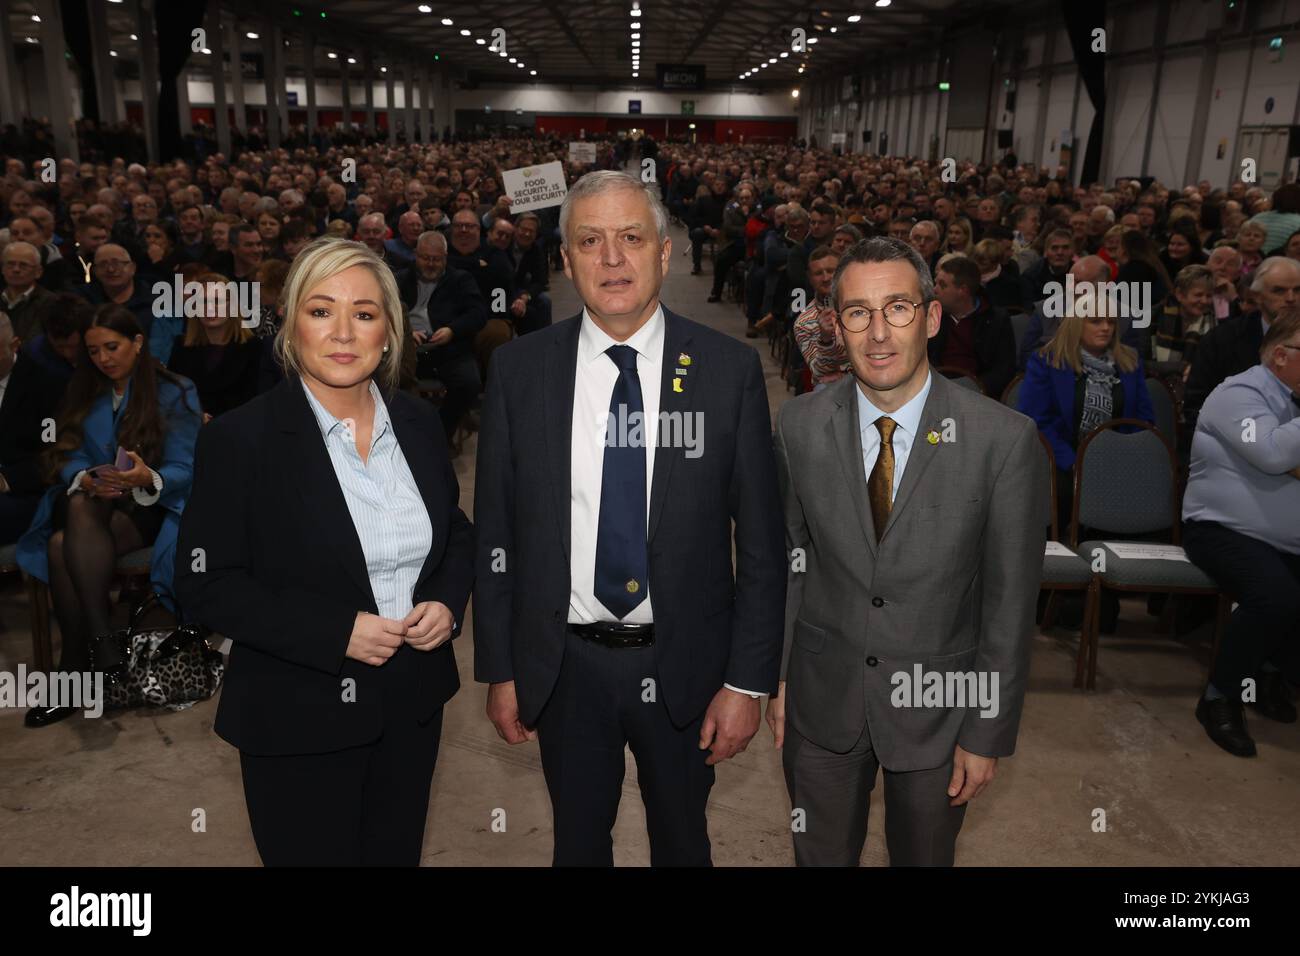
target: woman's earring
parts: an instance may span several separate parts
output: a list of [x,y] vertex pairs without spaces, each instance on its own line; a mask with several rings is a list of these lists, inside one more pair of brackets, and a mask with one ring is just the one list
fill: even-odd
[[386,344],[383,348],[382,352],[387,353],[389,350],[390,346]]

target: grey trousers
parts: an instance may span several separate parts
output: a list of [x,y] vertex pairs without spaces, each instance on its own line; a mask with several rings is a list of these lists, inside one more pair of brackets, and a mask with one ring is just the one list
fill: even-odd
[[[782,761],[792,807],[796,814],[792,819],[795,856],[797,866],[858,866],[867,835],[870,792],[874,786],[879,765],[866,729],[850,753],[833,753],[804,738],[787,722]],[[885,835],[891,866],[953,866],[956,840],[964,818],[966,806],[950,807],[947,792],[953,766],[951,759],[945,766],[927,770],[904,772],[884,771],[886,816]]]

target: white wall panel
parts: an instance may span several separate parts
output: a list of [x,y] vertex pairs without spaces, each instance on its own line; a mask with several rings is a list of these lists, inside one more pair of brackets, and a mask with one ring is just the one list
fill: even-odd
[[[1199,178],[1208,179],[1216,185],[1226,185],[1233,177],[1233,156],[1242,91],[1245,81],[1249,49],[1244,44],[1231,48],[1221,49],[1218,54],[1213,88],[1210,95],[1205,136],[1201,156]],[[1222,145],[1222,157],[1218,154]]]
[[1035,132],[1041,88],[1039,79],[1022,79],[1018,82],[1016,111],[1014,116],[1013,135],[1013,147],[1021,162],[1037,162],[1042,144],[1035,140]]
[[1110,126],[1110,145],[1109,160],[1103,173],[1106,181],[1111,182],[1118,176],[1140,176],[1146,131],[1150,115],[1151,96],[1154,80],[1154,63],[1147,62],[1123,65],[1117,69],[1113,100],[1108,98],[1108,110],[1114,109],[1114,116]]
[[1192,127],[1195,119],[1197,89],[1203,59],[1198,53],[1167,58],[1164,62],[1152,136],[1147,172],[1172,189],[1185,185],[1186,160]]
[[1053,170],[1059,161],[1062,131],[1070,129],[1073,109],[1077,72],[1073,68],[1059,72],[1052,77],[1048,97],[1047,117],[1043,137],[1042,162]]
[[[1268,49],[1268,37],[1261,37],[1255,41],[1254,54],[1242,125],[1290,125],[1295,112],[1297,93],[1300,89],[1300,50],[1295,40],[1281,52],[1281,59],[1276,59],[1278,54]],[[1274,101],[1271,113],[1267,108],[1270,97]]]

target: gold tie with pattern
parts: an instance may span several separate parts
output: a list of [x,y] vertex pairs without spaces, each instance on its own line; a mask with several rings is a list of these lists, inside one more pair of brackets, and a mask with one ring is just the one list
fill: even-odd
[[887,524],[892,504],[892,491],[895,461],[892,439],[897,423],[888,417],[881,417],[874,422],[881,436],[881,444],[879,453],[868,480],[869,499],[877,541],[879,541]]

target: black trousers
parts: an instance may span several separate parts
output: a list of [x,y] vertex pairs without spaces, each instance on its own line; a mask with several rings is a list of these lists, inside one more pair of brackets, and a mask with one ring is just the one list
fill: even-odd
[[438,378],[447,390],[439,411],[449,445],[463,416],[471,408],[481,389],[481,383],[477,361],[472,351],[450,356],[437,350],[427,350],[417,353],[417,378]]
[[0,494],[0,545],[13,544],[26,532],[40,504],[41,495],[17,494],[11,492]]
[[691,248],[693,268],[700,269],[702,265],[702,257],[705,245],[711,241],[716,241],[701,227],[695,227],[689,230],[689,235],[692,244]]
[[441,706],[427,723],[386,717],[383,735],[373,743],[329,753],[279,756],[240,755],[246,801],[255,842],[265,866],[419,866],[432,777],[438,752],[443,713]]
[[555,866],[613,866],[612,828],[617,816],[625,770],[625,747],[631,746],[646,814],[653,866],[707,866],[712,862],[704,808],[716,774],[705,762],[709,752],[697,748],[703,713],[683,728],[674,726],[663,702],[652,648],[609,649],[568,633],[565,655],[555,691],[540,715],[537,728],[544,773],[553,808],[555,843],[553,861]]
[[[870,797],[880,765],[865,727],[857,744],[846,754],[833,753],[805,738],[787,720],[782,762],[793,810],[792,827],[796,866],[858,867],[866,838]],[[955,846],[967,806],[952,807],[946,791],[954,768],[951,758],[945,765],[934,769],[903,772],[884,771],[886,819],[885,835],[891,866],[953,866]]]
[[1225,696],[1240,699],[1243,679],[1256,677],[1263,662],[1270,662],[1294,681],[1300,677],[1300,555],[1283,552],[1256,538],[1242,534],[1214,522],[1185,521],[1182,542],[1188,557],[1230,594],[1239,605],[1232,614],[1211,673],[1211,682]]
[[720,250],[715,257],[711,294],[717,296],[721,295],[727,278],[733,267],[745,258],[745,244],[743,240],[739,240],[727,245],[725,249]]

